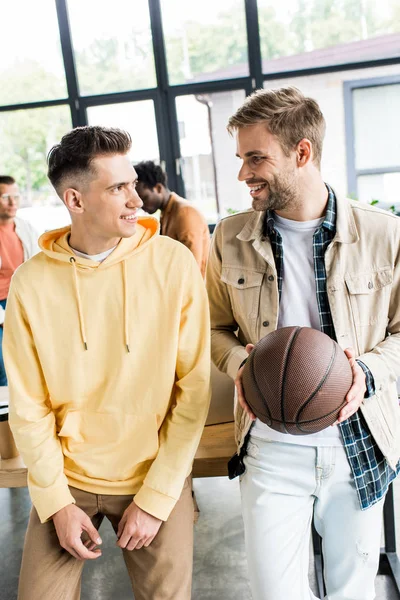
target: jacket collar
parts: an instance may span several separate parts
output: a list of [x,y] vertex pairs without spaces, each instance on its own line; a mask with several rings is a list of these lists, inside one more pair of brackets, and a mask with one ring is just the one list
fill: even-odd
[[359,240],[359,236],[354,217],[350,199],[336,195],[336,234],[333,241],[349,244],[357,242]]
[[258,211],[250,210],[250,217],[247,221],[245,225],[236,237],[241,241],[245,241],[246,242],[254,240],[262,236],[262,227],[265,217],[266,211]]

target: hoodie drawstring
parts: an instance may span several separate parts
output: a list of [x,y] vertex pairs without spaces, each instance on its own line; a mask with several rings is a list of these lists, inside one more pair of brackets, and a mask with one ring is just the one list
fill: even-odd
[[[74,280],[77,302],[81,334],[82,339],[85,350],[88,350],[88,346],[86,337],[85,326],[79,289],[78,274],[76,264],[76,260],[74,257],[70,257],[70,262],[73,267]],[[124,301],[124,327],[125,345],[128,353],[130,352],[129,337],[129,313],[128,292],[127,277],[126,260],[122,261],[123,277]]]
[[70,257],[70,263],[72,264],[73,268],[74,279],[77,301],[79,317],[81,334],[84,347],[85,350],[88,350],[88,347],[86,337],[84,320],[79,289],[79,285],[76,264],[76,260],[74,257]]
[[128,352],[130,352],[129,339],[129,327],[128,329],[129,315],[128,293],[127,276],[126,261],[124,260],[122,261],[123,271],[123,276],[124,298],[124,322],[125,342],[126,348]]

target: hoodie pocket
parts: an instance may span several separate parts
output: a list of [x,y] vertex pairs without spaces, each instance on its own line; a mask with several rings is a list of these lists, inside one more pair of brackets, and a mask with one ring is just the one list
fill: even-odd
[[79,473],[91,478],[112,481],[126,480],[139,473],[141,463],[152,460],[156,457],[159,445],[157,419],[156,414],[134,415],[130,414],[69,411],[66,416],[58,435],[60,439],[65,459],[65,467],[74,472]]

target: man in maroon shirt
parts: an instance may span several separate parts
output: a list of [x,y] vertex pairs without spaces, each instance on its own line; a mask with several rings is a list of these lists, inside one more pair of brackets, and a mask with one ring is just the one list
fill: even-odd
[[37,244],[38,235],[28,222],[16,217],[20,197],[18,187],[14,179],[9,176],[0,176],[0,325],[0,386],[6,386],[7,382],[2,353],[2,346],[4,311],[6,304],[11,278],[14,272],[21,264],[39,251]]

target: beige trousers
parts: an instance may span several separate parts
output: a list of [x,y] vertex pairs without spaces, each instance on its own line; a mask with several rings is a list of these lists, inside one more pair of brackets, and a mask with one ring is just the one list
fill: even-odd
[[[158,534],[149,547],[131,551],[122,550],[125,562],[133,589],[135,600],[190,600],[193,556],[193,504],[191,492],[191,479],[187,478],[181,496],[168,520],[162,524]],[[20,576],[18,600],[80,600],[81,576],[84,562],[77,560],[61,547],[52,520],[41,525],[35,508],[31,513],[25,540]],[[105,516],[110,521],[115,531],[125,510],[132,500],[132,496],[97,495],[73,488],[69,488],[78,506],[88,514],[97,530]],[[101,556],[96,562],[102,562]]]

